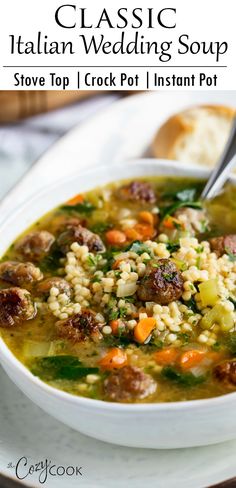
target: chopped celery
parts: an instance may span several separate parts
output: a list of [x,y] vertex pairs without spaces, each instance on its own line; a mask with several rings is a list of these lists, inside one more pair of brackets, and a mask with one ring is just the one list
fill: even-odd
[[223,332],[228,332],[233,328],[234,324],[234,316],[232,311],[226,310],[226,309],[222,303],[218,303],[220,304],[215,305],[210,311],[205,314],[200,323],[201,327],[204,329],[211,329],[211,328],[214,324],[218,324]]
[[38,342],[30,340],[26,340],[24,343],[23,349],[23,353],[24,357],[28,358],[37,357],[42,357],[48,354],[48,352],[50,347],[50,343],[48,342]]
[[61,340],[55,340],[51,342],[50,345],[47,355],[49,356],[53,356],[58,354],[64,351],[65,347],[65,342],[64,342]]
[[206,307],[209,306],[214,306],[219,298],[218,280],[216,279],[211,279],[209,280],[204,282],[199,285],[199,289],[202,305]]
[[172,260],[180,271],[185,271],[187,268],[187,266],[185,262],[181,260],[175,258],[171,258],[171,262]]

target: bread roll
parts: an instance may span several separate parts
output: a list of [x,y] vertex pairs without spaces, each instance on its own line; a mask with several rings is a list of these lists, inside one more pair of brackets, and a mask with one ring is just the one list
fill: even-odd
[[198,106],[190,108],[171,117],[161,126],[154,139],[152,145],[152,155],[157,158],[172,159],[180,161],[205,165],[212,167],[219,158],[223,150],[230,132],[232,122],[236,112],[233,108],[215,105],[209,106]]

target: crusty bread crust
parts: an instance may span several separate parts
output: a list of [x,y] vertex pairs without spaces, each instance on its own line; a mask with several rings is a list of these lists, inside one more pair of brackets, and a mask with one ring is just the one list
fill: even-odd
[[203,105],[199,106],[194,106],[184,111],[170,117],[159,129],[152,143],[151,148],[152,155],[157,158],[172,159],[176,159],[176,149],[179,144],[181,139],[187,135],[193,133],[195,129],[197,112],[203,109],[210,114],[227,119],[231,121],[236,114],[236,112],[233,108],[221,105]]

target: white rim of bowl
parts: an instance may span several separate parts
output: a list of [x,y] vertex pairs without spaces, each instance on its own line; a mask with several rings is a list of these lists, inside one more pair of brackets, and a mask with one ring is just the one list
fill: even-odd
[[[226,394],[216,397],[194,400],[173,402],[147,403],[118,403],[88,398],[71,394],[51,386],[32,374],[28,368],[19,360],[8,347],[0,335],[0,350],[2,354],[0,361],[7,367],[13,368],[30,383],[32,382],[37,389],[42,389],[47,396],[51,397],[55,397],[69,403],[92,409],[100,408],[102,410],[113,411],[142,413],[146,411],[155,411],[192,410],[200,408],[198,407],[206,408],[223,404],[229,400],[234,400],[236,397],[236,392]],[[172,168],[178,171],[182,169],[183,173],[189,172],[189,175],[182,174],[177,174],[176,177],[197,178],[205,178],[209,175],[209,170],[199,165],[181,163],[177,161],[145,158],[146,159],[137,159],[114,164],[112,168],[116,169],[127,166],[127,162],[130,166],[135,164],[141,166],[147,163],[164,168],[166,164],[169,170]],[[35,195],[26,200],[18,207],[16,211],[11,212],[1,223],[1,228],[10,223],[11,218],[14,218],[33,202],[55,189],[66,183],[73,181],[75,177],[82,176],[88,176],[92,173],[102,171],[107,168],[107,164],[99,167],[94,166],[84,171],[75,173],[66,179],[61,179],[45,188]],[[115,182],[119,180],[111,178],[110,183]],[[236,177],[232,176],[231,180],[236,182]],[[167,172],[166,176],[176,176],[170,174]],[[194,171],[199,173],[197,176]],[[159,176],[165,176],[164,173]],[[130,177],[120,178],[127,179]],[[143,177],[147,176],[144,173]]]

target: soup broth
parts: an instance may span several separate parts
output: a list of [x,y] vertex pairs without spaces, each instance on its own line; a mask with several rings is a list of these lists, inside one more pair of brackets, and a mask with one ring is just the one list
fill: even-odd
[[210,398],[234,391],[236,387],[236,311],[236,220],[235,187],[229,183],[220,195],[205,205],[199,199],[204,182],[195,179],[154,177],[114,183],[76,196],[44,216],[14,242],[2,258],[0,265],[0,328],[2,337],[15,356],[35,375],[52,386],[73,394],[102,400],[120,402],[168,402]]

